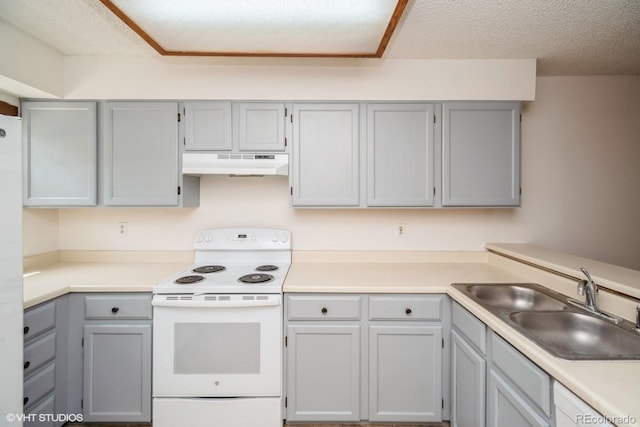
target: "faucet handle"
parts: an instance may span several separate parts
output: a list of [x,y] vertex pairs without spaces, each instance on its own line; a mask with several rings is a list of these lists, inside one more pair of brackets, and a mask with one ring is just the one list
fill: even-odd
[[587,280],[583,280],[585,279],[578,281],[577,290],[577,294],[580,296],[584,296],[585,293],[585,289],[587,285]]
[[586,279],[590,282],[593,282],[593,280],[590,275],[586,268],[582,267],[581,266],[580,271],[588,278]]

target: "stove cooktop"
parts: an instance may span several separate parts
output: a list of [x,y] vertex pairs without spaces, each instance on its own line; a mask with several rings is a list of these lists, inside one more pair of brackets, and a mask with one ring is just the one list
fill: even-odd
[[268,269],[260,268],[265,265],[245,264],[230,264],[221,269],[217,268],[211,269],[209,265],[195,265],[173,276],[154,287],[154,293],[160,294],[175,293],[185,294],[208,293],[249,293],[253,294],[266,293],[281,293],[283,283],[289,268],[289,264],[269,264]]

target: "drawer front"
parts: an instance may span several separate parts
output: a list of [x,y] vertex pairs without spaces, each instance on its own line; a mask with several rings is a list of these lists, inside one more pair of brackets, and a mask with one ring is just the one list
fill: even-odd
[[56,332],[51,332],[51,333],[36,340],[36,341],[25,346],[23,356],[23,364],[24,376],[28,375],[47,362],[51,360],[55,357],[56,345]]
[[362,296],[303,296],[291,295],[287,297],[287,315],[289,320],[360,320],[361,316],[361,306]]
[[33,416],[33,414],[56,414],[55,407],[55,396],[56,395],[52,394],[41,402],[41,403],[34,407],[29,409],[28,415],[32,415],[24,420],[23,427],[55,427],[55,422],[51,419],[45,418],[45,420],[40,420],[40,417]]
[[438,295],[432,295],[422,296],[373,296],[369,297],[369,320],[403,320],[426,321],[438,321],[442,319],[443,303],[444,296]]
[[38,334],[55,326],[55,301],[52,301],[27,310],[24,314],[24,318],[23,333],[25,341]]
[[85,296],[85,319],[152,319],[151,294],[146,295],[95,295]]
[[487,329],[483,322],[482,322],[460,305],[454,302],[452,309],[452,325],[467,341],[483,354],[486,354],[486,331]]
[[[54,390],[55,386],[55,364],[51,363],[47,368],[36,374],[24,382],[24,391],[23,402],[25,409],[32,407],[35,403],[39,402],[42,398]],[[25,412],[29,412],[26,409]]]
[[496,334],[492,332],[491,337],[491,347],[493,364],[503,372],[505,376],[513,382],[518,388],[525,395],[547,415],[550,416],[551,404],[551,381],[549,375]]

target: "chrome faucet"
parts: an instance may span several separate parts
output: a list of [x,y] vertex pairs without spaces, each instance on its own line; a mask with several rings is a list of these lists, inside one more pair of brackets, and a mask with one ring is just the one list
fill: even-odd
[[586,269],[583,267],[579,269],[587,278],[587,280],[581,280],[578,282],[577,293],[581,296],[585,295],[585,302],[584,304],[587,309],[593,312],[601,312],[598,308],[598,287],[595,283]]

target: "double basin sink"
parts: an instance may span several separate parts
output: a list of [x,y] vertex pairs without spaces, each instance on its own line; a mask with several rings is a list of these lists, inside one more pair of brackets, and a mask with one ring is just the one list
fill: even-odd
[[630,322],[602,314],[593,314],[574,300],[537,284],[454,284],[453,286],[508,324],[538,344],[554,356],[570,360],[640,360],[640,334],[634,331],[634,325]]

